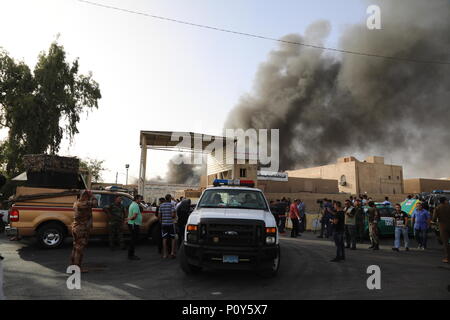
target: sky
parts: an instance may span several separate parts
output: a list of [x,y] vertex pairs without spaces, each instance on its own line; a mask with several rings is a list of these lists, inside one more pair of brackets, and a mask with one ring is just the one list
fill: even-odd
[[[140,153],[139,134],[140,130],[185,131],[220,135],[228,112],[237,104],[241,96],[252,90],[254,76],[259,64],[265,61],[269,52],[278,46],[275,42],[198,28],[88,5],[76,0],[0,0],[0,46],[16,59],[24,61],[34,68],[39,52],[46,50],[56,38],[63,45],[70,61],[78,57],[82,74],[92,71],[94,80],[99,83],[102,95],[98,109],[83,115],[79,125],[79,133],[71,144],[65,139],[59,154],[102,160],[107,170],[103,174],[103,181],[114,182],[118,172],[118,183],[125,183],[125,163],[130,165],[129,182],[138,177]],[[355,0],[338,1],[332,0],[280,0],[276,1],[244,0],[93,0],[99,3],[191,22],[278,38],[290,33],[302,33],[310,23],[324,19],[330,22],[332,30],[326,46],[336,47],[339,35],[349,25],[367,20],[366,2]],[[164,176],[167,169],[167,161],[175,154],[168,152],[151,150],[148,154],[147,177]],[[7,135],[4,129],[0,137]]]

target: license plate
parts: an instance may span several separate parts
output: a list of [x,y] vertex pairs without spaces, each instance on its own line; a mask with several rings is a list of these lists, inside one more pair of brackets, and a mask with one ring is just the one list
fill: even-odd
[[18,234],[18,232],[16,228],[12,228],[8,226],[5,228],[5,232],[6,236],[17,236]]
[[239,257],[234,255],[224,255],[223,258],[223,263],[239,263]]

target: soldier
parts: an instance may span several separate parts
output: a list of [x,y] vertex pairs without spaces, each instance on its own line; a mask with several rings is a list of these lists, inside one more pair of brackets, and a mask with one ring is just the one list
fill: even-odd
[[356,230],[356,235],[359,242],[363,243],[364,241],[364,224],[365,216],[364,209],[362,206],[361,200],[356,198],[355,203],[355,210]]
[[369,207],[368,212],[369,230],[369,234],[371,242],[371,246],[368,249],[379,250],[379,246],[378,227],[378,223],[380,219],[380,214],[373,201],[368,202]]
[[122,250],[126,249],[124,244],[123,235],[123,229],[125,213],[125,209],[122,205],[122,200],[121,196],[117,195],[114,200],[112,204],[105,207],[104,210],[108,215],[109,219],[108,228],[109,226],[109,243],[111,250],[115,250],[115,242],[117,238],[119,246]]
[[81,192],[80,198],[74,203],[74,221],[72,225],[73,244],[73,248],[71,258],[71,264],[79,266],[82,272],[87,272],[87,269],[81,269],[83,254],[84,249],[88,243],[89,234],[92,228],[92,208],[97,206],[97,200],[93,196],[91,192],[87,190]]

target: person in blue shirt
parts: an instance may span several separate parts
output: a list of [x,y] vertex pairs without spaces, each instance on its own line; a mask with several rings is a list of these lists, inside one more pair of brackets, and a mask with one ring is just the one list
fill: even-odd
[[416,208],[411,216],[414,229],[414,236],[418,243],[418,248],[424,250],[426,249],[427,245],[427,232],[430,226],[431,218],[429,211],[425,210],[422,203],[418,203]]

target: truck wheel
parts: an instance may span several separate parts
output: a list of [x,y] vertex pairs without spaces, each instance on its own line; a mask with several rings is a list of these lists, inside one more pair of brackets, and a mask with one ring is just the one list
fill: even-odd
[[47,223],[40,227],[37,231],[37,235],[38,245],[42,248],[46,249],[50,249],[57,248],[61,246],[63,242],[65,237],[65,233],[63,227],[58,223]]
[[196,274],[200,272],[201,272],[202,268],[198,266],[192,265],[188,263],[186,255],[184,243],[180,247],[178,255],[180,259],[180,264],[181,268],[185,273],[189,275],[192,274]]
[[269,268],[267,268],[263,269],[258,272],[260,276],[268,278],[269,277],[275,277],[278,272],[281,260],[280,247],[278,246],[277,250],[277,254],[276,258],[272,260]]

